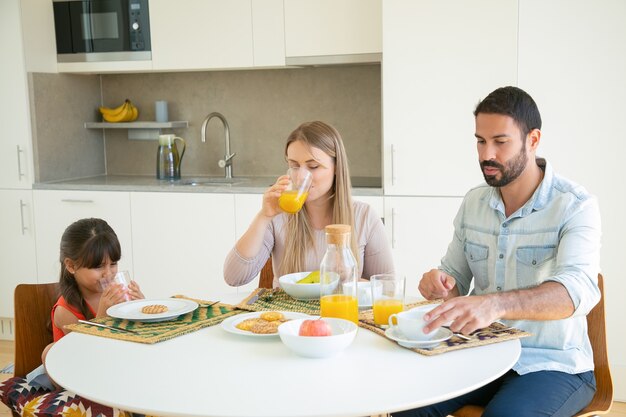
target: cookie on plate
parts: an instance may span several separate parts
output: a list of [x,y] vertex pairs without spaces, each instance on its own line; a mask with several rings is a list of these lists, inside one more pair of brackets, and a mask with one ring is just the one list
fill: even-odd
[[258,319],[258,321],[254,324],[250,330],[252,333],[259,334],[273,334],[278,332],[278,326],[282,323],[278,320],[273,321],[269,321],[262,319]]
[[260,316],[260,318],[270,322],[275,321],[284,321],[285,317],[282,313],[278,312],[274,312],[270,311],[271,312],[263,312]]
[[237,323],[235,327],[241,330],[246,331],[250,331],[252,327],[259,319],[255,318],[250,318],[248,319],[242,320],[241,322]]
[[156,314],[163,313],[168,311],[168,307],[164,305],[158,304],[151,304],[153,305],[148,305],[144,306],[141,310],[142,313],[147,314]]

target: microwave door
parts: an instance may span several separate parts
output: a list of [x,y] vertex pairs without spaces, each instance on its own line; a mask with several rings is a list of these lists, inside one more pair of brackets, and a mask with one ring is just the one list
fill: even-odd
[[73,48],[75,53],[100,52],[116,52],[129,50],[129,42],[127,30],[128,24],[124,10],[126,0],[92,0],[71,2],[70,7],[71,22],[73,37]]

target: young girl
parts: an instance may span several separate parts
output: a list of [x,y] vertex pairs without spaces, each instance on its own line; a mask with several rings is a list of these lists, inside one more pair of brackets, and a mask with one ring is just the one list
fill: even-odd
[[360,277],[368,278],[375,274],[394,272],[391,250],[380,218],[368,204],[352,200],[350,179],[347,158],[341,137],[335,128],[321,121],[302,123],[289,135],[285,148],[285,156],[289,167],[304,167],[313,174],[312,184],[306,201],[302,210],[296,214],[286,214],[279,208],[278,199],[289,183],[289,176],[281,176],[264,194],[262,207],[247,230],[227,256],[224,267],[224,279],[229,285],[238,286],[248,283],[257,275],[271,254],[274,274],[274,287],[278,286],[278,277],[287,273],[318,270],[326,248],[324,226],[335,223],[352,225],[351,247],[359,265]]
[[125,300],[126,293],[131,300],[144,298],[136,282],[132,280],[126,291],[120,283],[112,283],[103,291],[100,286],[99,280],[114,278],[118,268],[117,263],[121,256],[121,247],[117,236],[113,230],[104,220],[95,218],[79,220],[67,227],[61,239],[60,250],[61,271],[60,276],[60,296],[51,313],[53,336],[55,342],[62,338],[68,331],[64,329],[65,325],[77,323],[79,319],[88,320],[94,317],[105,316],[108,308]]

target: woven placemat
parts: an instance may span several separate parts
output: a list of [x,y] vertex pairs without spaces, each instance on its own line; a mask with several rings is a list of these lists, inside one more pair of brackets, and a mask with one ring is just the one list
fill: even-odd
[[[210,307],[199,307],[195,310],[171,320],[149,323],[106,317],[90,319],[94,322],[135,331],[137,334],[108,329],[79,323],[65,326],[69,330],[93,335],[134,342],[151,344],[167,340],[196,331],[200,329],[221,323],[226,318],[244,312],[228,304],[218,303]],[[178,298],[187,298],[202,304],[211,304],[210,301],[195,299],[182,296],[174,296]]]
[[274,310],[298,312],[313,315],[320,315],[320,304],[319,299],[315,300],[296,300],[281,289],[273,289],[257,288],[247,297],[243,301],[236,305],[236,308],[248,311],[263,311]]
[[[424,355],[431,356],[451,351],[496,343],[508,340],[523,338],[532,334],[516,328],[510,328],[506,330],[500,330],[508,327],[503,324],[495,322],[488,327],[475,332],[470,337],[469,341],[454,335],[449,339],[432,348],[427,349],[421,348],[405,348]],[[365,328],[387,339],[393,343],[397,343],[386,337],[384,328],[374,323],[372,310],[368,310],[361,313],[359,318],[361,327]],[[442,300],[435,300],[433,301],[427,301],[406,305],[406,309],[421,305],[438,303]]]

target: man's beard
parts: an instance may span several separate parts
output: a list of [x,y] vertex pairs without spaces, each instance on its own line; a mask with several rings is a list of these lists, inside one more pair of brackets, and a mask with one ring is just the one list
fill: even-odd
[[[528,158],[525,152],[525,143],[524,145],[518,154],[503,165],[491,160],[481,162],[480,165],[484,178],[488,185],[495,187],[502,187],[507,185],[519,177],[524,170],[528,162]],[[495,167],[499,169],[502,177],[498,180],[496,175],[485,175],[483,168],[487,166]]]

